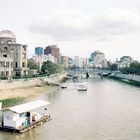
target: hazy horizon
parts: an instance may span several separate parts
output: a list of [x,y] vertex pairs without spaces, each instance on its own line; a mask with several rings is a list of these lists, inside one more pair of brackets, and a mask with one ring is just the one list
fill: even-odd
[[28,56],[31,57],[34,53],[34,48],[39,46],[44,48],[49,45],[53,44],[57,44],[61,51],[62,55],[66,55],[71,57],[76,56],[85,57],[89,57],[92,52],[99,50],[104,53],[108,60],[114,60],[123,56],[131,56],[135,60],[140,61],[139,53],[140,51],[140,38],[139,40],[140,32],[140,0],[134,0],[133,1],[127,0],[119,0],[115,1],[109,0],[104,1],[102,0],[70,0],[72,1],[64,0],[39,0],[41,1],[33,0],[26,0],[22,1],[14,0],[10,1],[6,0],[1,2],[0,9],[1,24],[0,22],[0,30],[11,30],[16,34],[17,42],[28,45]]

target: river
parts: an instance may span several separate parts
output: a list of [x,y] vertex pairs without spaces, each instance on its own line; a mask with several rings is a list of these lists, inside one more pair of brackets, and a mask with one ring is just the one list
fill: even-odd
[[22,134],[13,134],[5,132],[0,132],[0,140],[140,140],[140,88],[133,86],[120,82],[112,80],[104,79],[103,80],[97,79],[90,79],[86,81],[88,88],[87,92],[77,91],[77,84],[69,80],[66,83],[68,89],[61,89],[53,93],[49,94],[44,94],[32,100],[39,99],[43,99],[52,103],[48,106],[52,119],[52,120],[26,133]]

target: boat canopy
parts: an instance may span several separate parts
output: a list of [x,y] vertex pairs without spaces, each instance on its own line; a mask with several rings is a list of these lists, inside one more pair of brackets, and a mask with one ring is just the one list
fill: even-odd
[[78,85],[81,86],[86,86],[88,84],[84,82],[79,82]]
[[48,102],[43,100],[38,100],[36,101],[35,101],[23,104],[15,106],[8,108],[8,110],[10,110],[14,112],[19,113],[19,114],[22,113],[30,111],[34,109],[41,108],[39,107],[45,106],[51,103]]

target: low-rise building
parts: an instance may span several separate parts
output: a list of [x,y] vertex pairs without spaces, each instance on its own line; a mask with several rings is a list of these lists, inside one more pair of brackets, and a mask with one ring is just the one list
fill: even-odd
[[33,58],[37,64],[38,66],[38,72],[42,71],[41,70],[41,66],[42,67],[44,61],[46,61],[46,59],[44,55],[39,55],[41,56],[33,56]]
[[130,67],[130,65],[133,61],[133,59],[129,56],[122,56],[120,59],[120,61],[116,61],[116,65],[117,63],[119,70],[121,68]]
[[43,122],[44,120],[49,118],[49,114],[46,111],[47,106],[49,103],[49,102],[42,100],[37,100],[32,102],[26,103],[19,105],[11,107],[8,108],[2,111],[2,120],[1,124],[0,129],[6,131],[12,131],[23,132],[27,131],[26,128],[36,125],[39,122]]

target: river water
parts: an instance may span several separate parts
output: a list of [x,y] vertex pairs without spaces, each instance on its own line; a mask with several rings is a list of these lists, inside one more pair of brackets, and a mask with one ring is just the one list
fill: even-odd
[[48,106],[52,119],[52,120],[26,133],[22,134],[13,134],[5,132],[0,132],[0,140],[140,140],[140,88],[133,86],[120,82],[112,80],[105,79],[101,80],[97,79],[91,79],[87,81],[88,91],[84,92],[77,91],[77,84],[69,80],[66,84],[68,89],[61,89],[53,93],[49,94],[44,94],[34,99],[43,99],[52,103]]

